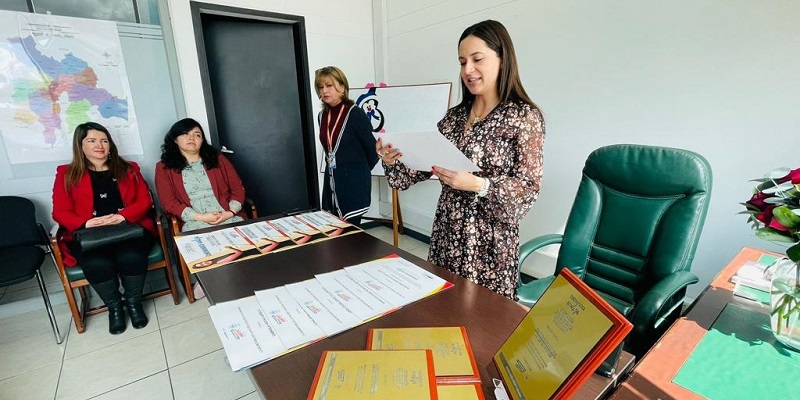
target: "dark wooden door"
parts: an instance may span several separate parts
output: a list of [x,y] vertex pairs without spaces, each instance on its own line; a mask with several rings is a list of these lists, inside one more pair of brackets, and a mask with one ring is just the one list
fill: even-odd
[[[238,9],[192,3],[197,9],[195,23],[199,20],[201,69],[206,67],[203,76],[211,140],[232,162],[243,181],[248,197],[254,201],[261,215],[319,208],[319,201],[313,127],[310,103],[310,92],[302,18]],[[209,11],[206,6],[216,8]]]

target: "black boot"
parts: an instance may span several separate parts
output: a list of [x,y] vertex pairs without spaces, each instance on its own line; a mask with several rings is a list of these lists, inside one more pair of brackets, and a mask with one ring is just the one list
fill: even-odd
[[116,278],[108,281],[91,285],[104,302],[108,309],[109,323],[109,332],[114,335],[119,334],[125,331],[127,326],[126,323],[125,313],[121,299],[118,280]]
[[123,288],[125,289],[124,298],[124,302],[133,327],[137,329],[145,327],[148,323],[148,319],[144,311],[142,304],[142,293],[146,275],[142,275],[124,276],[120,276]]

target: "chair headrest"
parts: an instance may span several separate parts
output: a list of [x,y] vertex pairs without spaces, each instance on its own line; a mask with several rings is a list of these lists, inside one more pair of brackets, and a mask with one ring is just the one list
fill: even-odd
[[601,181],[605,185],[623,192],[633,192],[641,195],[664,194],[691,194],[710,191],[712,183],[712,172],[709,164],[703,156],[688,150],[674,148],[628,144],[619,144],[599,148],[592,152],[587,159],[583,172],[585,176]]

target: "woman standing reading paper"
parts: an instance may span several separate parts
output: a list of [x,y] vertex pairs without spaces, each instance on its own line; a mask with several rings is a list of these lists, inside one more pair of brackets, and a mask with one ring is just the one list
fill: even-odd
[[413,171],[401,163],[401,150],[377,141],[376,150],[382,159],[390,186],[402,189],[435,175],[440,179],[443,189],[439,200],[431,235],[429,261],[486,287],[508,298],[516,300],[518,273],[519,224],[538,196],[543,166],[544,123],[541,112],[525,92],[519,76],[514,48],[508,32],[500,22],[488,20],[471,26],[462,33],[458,43],[462,98],[458,105],[450,109],[438,124],[439,131],[455,145],[483,171],[478,173],[452,171],[434,166],[431,172]]
[[378,156],[373,150],[376,142],[372,132],[372,127],[363,110],[358,107],[353,107],[354,102],[349,98],[349,84],[343,72],[338,67],[328,66],[315,71],[315,85],[317,93],[322,102],[323,111],[319,114],[318,121],[320,125],[320,140],[325,153],[326,164],[322,197],[322,209],[330,212],[355,225],[359,225],[362,216],[368,211],[371,195],[371,169],[377,164]]
[[[156,223],[149,215],[153,205],[149,190],[136,163],[126,161],[119,156],[117,149],[107,129],[100,124],[88,122],[76,126],[73,138],[73,158],[70,164],[58,166],[53,191],[53,219],[65,230],[64,245],[61,250],[64,255],[64,263],[69,267],[80,265],[86,278],[108,308],[110,333],[119,334],[126,330],[125,304],[134,328],[143,328],[149,323],[141,303],[143,287],[148,263],[147,259],[156,233]],[[80,228],[94,228],[120,224],[126,222],[142,225],[146,235],[84,252],[73,239],[73,233]],[[123,303],[119,289],[120,280],[125,291]]]

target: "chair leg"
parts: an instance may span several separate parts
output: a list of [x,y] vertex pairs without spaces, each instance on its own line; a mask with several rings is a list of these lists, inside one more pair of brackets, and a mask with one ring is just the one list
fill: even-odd
[[[73,289],[63,274],[59,271],[60,276],[61,274],[62,285],[65,291],[67,302],[71,312],[73,322],[75,326],[76,330],[79,334],[85,332],[85,326],[82,317],[83,314],[79,308],[74,293]],[[58,265],[52,252],[50,253],[52,260],[53,258],[54,265]],[[57,271],[58,267],[56,267]]]
[[57,321],[56,321],[53,309],[46,288],[40,269],[36,269],[36,276],[42,295],[48,315],[50,322],[57,344],[61,344],[63,340],[61,336]]
[[80,309],[80,321],[81,329],[83,329],[78,331],[81,333],[86,330],[86,319],[87,313],[89,309],[89,301],[87,291],[87,286],[82,286],[77,288],[80,296],[81,301],[79,311]]
[[166,265],[164,269],[171,294],[173,298],[174,304],[177,305],[180,303],[180,299],[174,276],[172,264],[170,258],[165,253],[165,261]]
[[182,257],[180,259],[181,273],[183,278],[183,282],[186,295],[189,303],[194,303],[195,299],[191,282],[189,270]]
[[162,249],[165,265],[164,269],[171,294],[175,305],[179,305],[180,301],[179,293],[175,284],[175,279],[173,269],[173,246],[170,246],[167,242],[165,234],[170,232],[168,228],[165,230],[161,223],[159,223],[159,241]]

